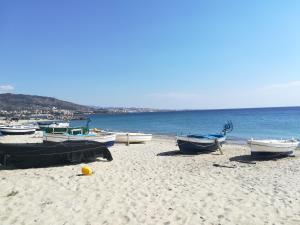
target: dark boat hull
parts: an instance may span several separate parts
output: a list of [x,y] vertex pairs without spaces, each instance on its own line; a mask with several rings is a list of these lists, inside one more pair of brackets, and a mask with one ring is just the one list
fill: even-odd
[[225,142],[217,143],[202,143],[189,141],[183,140],[177,140],[177,143],[181,153],[186,154],[191,154],[208,153],[213,152],[219,149],[219,144],[221,145]]
[[47,142],[39,144],[0,144],[0,162],[3,166],[8,168],[11,167],[23,168],[51,166],[51,165],[71,163],[77,163],[89,161],[94,161],[97,157],[102,157],[110,161],[113,159],[110,152],[104,144],[98,142],[88,141],[66,141],[68,142],[55,143]]
[[287,157],[293,154],[293,151],[286,151],[284,152],[251,152],[251,157],[258,159],[265,159],[280,158]]

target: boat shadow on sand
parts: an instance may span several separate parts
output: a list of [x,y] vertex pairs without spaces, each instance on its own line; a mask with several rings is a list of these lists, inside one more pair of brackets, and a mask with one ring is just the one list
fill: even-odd
[[293,155],[286,156],[268,157],[254,157],[250,155],[238,155],[240,156],[236,156],[229,158],[229,161],[233,162],[246,163],[251,164],[255,164],[256,162],[269,161],[276,161],[282,159],[289,158],[293,158],[297,156]]
[[[269,161],[275,161],[287,158],[293,158],[297,156],[293,155],[286,156],[268,157],[254,157],[250,155],[238,155],[240,156],[236,156],[229,158],[229,161],[234,162],[252,164],[256,164],[256,162]],[[221,154],[218,152],[200,152],[193,154],[186,154],[182,153],[178,150],[172,150],[174,151],[169,151],[158,153],[157,156],[168,157],[192,157],[202,155],[207,155],[207,154],[219,156]]]
[[174,151],[169,151],[158,153],[157,156],[165,156],[169,157],[173,156],[178,157],[191,157],[199,155],[205,155],[209,154],[214,155],[221,155],[217,152],[203,152],[191,153],[187,154],[189,153],[183,153],[178,150],[172,150]]
[[78,166],[82,164],[86,164],[88,165],[97,162],[105,163],[109,163],[112,162],[105,159],[101,159],[97,158],[98,159],[85,161],[72,163],[71,162],[51,164],[43,164],[32,166],[22,166],[24,165],[18,166],[10,166],[6,167],[1,164],[0,165],[0,171],[5,170],[21,170],[38,169],[45,168],[45,169],[49,168],[65,167],[74,166]]

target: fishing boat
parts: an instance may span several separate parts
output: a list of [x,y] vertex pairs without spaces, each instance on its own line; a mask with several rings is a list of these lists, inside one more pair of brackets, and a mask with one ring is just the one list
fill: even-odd
[[215,151],[221,148],[221,146],[225,143],[226,139],[226,135],[233,130],[233,125],[231,121],[229,121],[224,125],[223,129],[220,134],[215,134],[197,135],[193,135],[181,136],[177,137],[177,143],[181,153],[186,154],[190,154],[207,153]]
[[0,127],[0,131],[2,135],[19,135],[34,134],[36,130],[37,129],[33,126],[29,125],[12,125],[10,126],[2,126]]
[[40,130],[42,130],[46,132],[47,133],[59,133],[57,134],[65,133],[70,126],[70,124],[69,122],[59,121],[44,121],[42,122],[37,122]]
[[116,139],[116,135],[112,133],[101,131],[97,129],[90,130],[89,127],[91,120],[90,118],[87,118],[87,121],[86,126],[82,127],[66,127],[65,132],[57,132],[51,128],[47,128],[45,131],[44,138],[45,141],[53,142],[74,141],[93,141],[97,142],[102,143],[107,147],[110,147],[114,145]]
[[261,158],[269,158],[282,157],[291,155],[298,146],[300,142],[294,139],[286,140],[256,140],[252,139],[248,141],[248,145],[250,146],[251,150],[251,155],[252,157]]
[[131,133],[119,132],[114,134],[116,134],[116,142],[121,143],[129,143],[127,144],[134,143],[142,143],[147,142],[152,140],[152,134],[138,133]]
[[65,142],[56,143],[54,142],[47,142],[35,144],[0,144],[0,162],[2,166],[7,168],[12,167],[22,168],[39,167],[50,166],[58,164],[73,163],[78,163],[88,161],[93,161],[99,157],[103,157],[109,161],[113,160],[112,156],[110,152],[104,144],[98,142],[88,141],[67,141]]
[[[93,141],[105,144],[106,147],[110,147],[114,145],[116,139],[116,135],[112,133],[105,132],[97,133],[90,132],[86,133],[83,132],[82,129],[73,129],[72,131],[73,133],[56,134],[46,133],[44,135],[44,140],[47,141],[54,142],[73,141],[83,140],[88,141]],[[74,134],[74,130],[75,132],[77,130],[81,132],[78,134]]]

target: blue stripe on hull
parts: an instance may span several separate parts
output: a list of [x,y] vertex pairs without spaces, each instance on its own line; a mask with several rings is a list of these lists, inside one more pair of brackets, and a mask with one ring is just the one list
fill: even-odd
[[276,158],[285,157],[290,155],[294,152],[293,151],[289,151],[287,152],[251,152],[251,156],[255,158]]

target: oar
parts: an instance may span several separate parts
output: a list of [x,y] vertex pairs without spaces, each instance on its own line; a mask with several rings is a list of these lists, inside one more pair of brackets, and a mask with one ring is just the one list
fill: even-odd
[[221,155],[225,154],[223,153],[221,145],[217,138],[215,140],[216,146],[217,144],[218,150],[219,150]]

